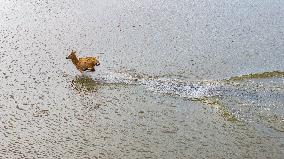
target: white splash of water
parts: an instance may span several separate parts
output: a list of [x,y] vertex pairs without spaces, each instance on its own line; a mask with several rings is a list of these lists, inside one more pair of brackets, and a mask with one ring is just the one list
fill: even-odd
[[111,84],[126,84],[131,85],[129,84],[140,85],[145,86],[146,89],[153,92],[158,93],[173,95],[175,95],[186,98],[197,98],[208,97],[213,96],[218,94],[218,88],[220,87],[220,83],[216,82],[196,82],[184,81],[175,79],[163,78],[153,78],[145,76],[140,76],[137,79],[137,75],[132,75],[128,73],[107,72],[103,74],[100,74],[96,79],[102,83]]
[[164,79],[142,79],[140,83],[145,86],[148,90],[150,90],[154,92],[166,94],[175,95],[182,97],[189,98],[196,98],[207,97],[215,95],[218,93],[213,91],[218,89],[215,89],[220,86],[218,85],[220,84],[211,82],[212,83],[206,82],[208,83],[202,82],[196,82],[196,83],[185,81],[181,81],[174,79],[166,79],[162,78]]

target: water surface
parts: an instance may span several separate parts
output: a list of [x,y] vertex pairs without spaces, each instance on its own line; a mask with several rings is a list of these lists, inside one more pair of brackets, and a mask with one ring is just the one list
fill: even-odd
[[[0,137],[0,158],[186,158],[281,158],[284,154],[284,63],[284,1],[278,0],[272,1],[256,0],[242,1],[200,1],[188,0],[184,1],[152,0],[139,1],[125,0],[96,0],[74,1],[51,0],[35,1],[0,0],[0,86],[0,118],[1,122]],[[77,50],[78,56],[98,56],[101,64],[95,73],[86,72],[82,77],[71,62],[65,59],[72,49]]]

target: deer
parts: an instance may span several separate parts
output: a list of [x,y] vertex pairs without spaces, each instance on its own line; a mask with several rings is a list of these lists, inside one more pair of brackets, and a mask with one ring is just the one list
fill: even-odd
[[72,62],[75,66],[81,73],[82,74],[84,73],[82,72],[89,70],[93,72],[95,71],[95,66],[99,66],[100,64],[100,63],[97,59],[96,57],[83,57],[78,59],[76,55],[76,51],[72,50],[69,56],[66,57],[66,59],[71,59]]

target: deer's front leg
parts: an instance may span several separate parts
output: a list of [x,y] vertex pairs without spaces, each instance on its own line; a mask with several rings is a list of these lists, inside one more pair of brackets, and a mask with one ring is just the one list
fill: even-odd
[[83,74],[83,70],[81,69],[79,69],[80,73]]
[[80,72],[82,75],[84,70],[83,67],[79,66],[78,66],[77,67],[77,68]]

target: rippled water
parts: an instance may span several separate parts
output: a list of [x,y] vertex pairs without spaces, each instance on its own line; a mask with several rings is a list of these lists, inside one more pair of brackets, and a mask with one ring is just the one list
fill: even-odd
[[[278,0],[273,1],[255,0],[242,1],[236,0],[231,1],[155,0],[136,1],[126,0],[100,1],[96,0],[74,1],[49,0],[35,1],[0,0],[0,90],[0,139],[0,158],[215,158],[281,158],[284,154],[284,44],[284,1]],[[72,49],[77,50],[78,56],[98,56],[101,63],[96,72],[85,72],[82,77],[70,61],[65,59]]]

